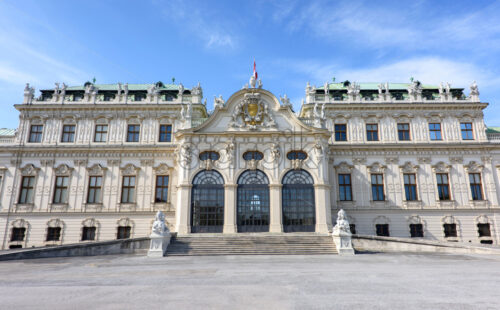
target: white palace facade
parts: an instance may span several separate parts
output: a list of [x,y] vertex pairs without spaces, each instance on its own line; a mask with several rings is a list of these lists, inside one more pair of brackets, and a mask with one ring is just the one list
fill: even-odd
[[360,234],[461,242],[496,244],[500,241],[499,211],[500,133],[485,127],[482,111],[489,105],[480,101],[476,83],[470,86],[470,92],[447,85],[432,86],[419,83],[327,83],[319,88],[308,84],[301,110],[295,113],[287,97],[278,98],[256,81],[252,81],[226,100],[214,98],[214,112],[207,111],[200,85],[188,89],[179,84],[121,84],[70,86],[56,84],[54,89],[41,90],[40,96],[35,97],[33,88],[26,85],[23,103],[14,105],[20,114],[18,130],[0,130],[0,231],[2,249],[100,241],[148,236],[157,210],[164,212],[169,229],[180,235],[210,233],[235,234],[255,233],[282,234],[301,232],[330,234],[339,209],[346,210],[353,233]]

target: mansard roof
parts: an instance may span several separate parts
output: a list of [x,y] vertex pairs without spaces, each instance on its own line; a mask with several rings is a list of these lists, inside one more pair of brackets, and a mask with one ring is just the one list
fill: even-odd
[[15,136],[16,130],[17,129],[1,128],[0,129],[0,136]]

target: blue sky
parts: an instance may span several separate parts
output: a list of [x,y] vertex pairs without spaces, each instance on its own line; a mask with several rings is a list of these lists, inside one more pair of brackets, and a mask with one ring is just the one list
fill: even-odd
[[337,81],[384,82],[408,82],[411,76],[425,83],[451,82],[452,86],[467,88],[474,79],[478,83],[482,101],[491,102],[485,113],[486,125],[500,125],[500,94],[497,90],[500,83],[500,1],[295,1],[162,1],[158,0],[142,1],[58,1],[0,0],[0,104],[3,111],[0,115],[0,127],[17,128],[19,113],[11,106],[22,101],[24,84],[28,82],[37,88],[52,88],[55,81],[77,86],[95,77],[97,83],[152,83],[158,81],[169,82],[173,77],[187,87],[201,83],[211,109],[214,95],[228,97],[248,82],[254,57],[265,88],[277,95],[288,94],[298,111],[306,82],[321,85],[335,77]]

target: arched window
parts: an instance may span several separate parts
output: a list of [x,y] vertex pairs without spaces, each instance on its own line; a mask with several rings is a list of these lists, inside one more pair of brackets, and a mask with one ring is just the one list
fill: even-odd
[[284,232],[315,232],[315,205],[313,179],[307,171],[303,170],[291,170],[283,177],[282,200],[283,228]]
[[210,159],[210,160],[215,161],[219,159],[220,157],[219,153],[214,151],[205,151],[201,153],[200,152],[199,159],[203,161]]
[[307,154],[305,152],[298,150],[299,151],[295,150],[287,153],[287,158],[290,160],[295,160],[299,159],[300,160],[304,160],[307,158]]
[[237,216],[238,232],[265,232],[269,231],[270,212],[269,195],[269,182],[267,177],[261,170],[248,170],[243,172],[238,179],[237,202]]
[[262,160],[263,158],[264,157],[262,153],[258,151],[248,151],[243,154],[243,159],[247,161],[250,160]]
[[224,180],[219,172],[212,170],[203,170],[194,177],[191,198],[191,232],[195,233],[200,232],[222,232],[224,220]]

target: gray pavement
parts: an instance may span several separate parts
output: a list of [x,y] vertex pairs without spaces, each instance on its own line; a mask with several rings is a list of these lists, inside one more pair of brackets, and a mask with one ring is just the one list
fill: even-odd
[[172,257],[149,259],[143,256],[132,255],[44,259],[0,262],[0,309],[213,309],[431,309],[500,309],[500,256],[473,255],[413,254],[363,254],[352,257],[344,257],[329,255],[307,256],[237,256],[215,257]]

